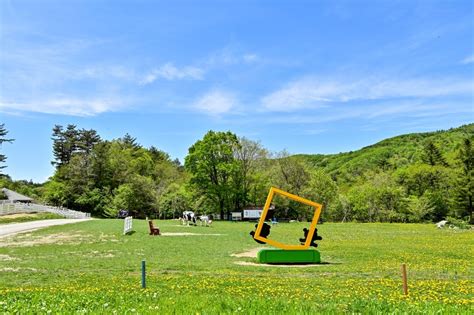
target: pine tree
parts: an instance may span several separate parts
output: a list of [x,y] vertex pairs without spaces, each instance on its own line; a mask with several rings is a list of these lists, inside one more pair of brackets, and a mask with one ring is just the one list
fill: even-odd
[[422,157],[422,161],[427,164],[433,166],[437,165],[448,166],[448,164],[438,148],[430,139],[425,145],[424,147],[424,151]]
[[80,151],[85,153],[88,156],[95,145],[101,141],[100,137],[94,129],[89,130],[81,129],[78,133],[78,140],[77,147]]
[[152,159],[156,162],[169,161],[170,159],[170,158],[169,154],[161,150],[160,150],[154,146],[151,146],[148,151],[151,155]]
[[131,148],[136,149],[141,148],[141,145],[136,142],[136,138],[132,137],[130,134],[126,133],[123,138],[120,139],[123,144],[126,148]]
[[75,129],[77,125],[69,124],[65,131],[61,125],[55,125],[53,129],[52,139],[53,141],[53,153],[55,161],[50,162],[58,167],[65,164],[68,164],[74,152],[78,151],[79,141],[79,131]]
[[[0,147],[4,142],[8,142],[10,143],[14,141],[14,139],[8,139],[4,137],[8,134],[8,132],[4,126],[3,122],[1,125],[0,123]],[[1,154],[0,155],[0,163],[4,163],[5,162],[7,158],[5,155]],[[7,166],[0,166],[0,170],[6,167]]]
[[469,216],[470,223],[474,223],[474,218],[473,214],[474,210],[473,200],[474,192],[474,183],[473,179],[474,175],[474,151],[472,147],[472,140],[468,138],[465,138],[459,151],[458,158],[461,164],[461,172],[458,180],[456,192],[456,205],[457,215],[462,218]]

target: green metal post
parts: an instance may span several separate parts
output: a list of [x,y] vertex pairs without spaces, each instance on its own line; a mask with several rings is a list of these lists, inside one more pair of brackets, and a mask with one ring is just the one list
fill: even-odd
[[143,290],[145,287],[146,289],[146,264],[145,260],[142,260],[141,266],[142,276],[141,282]]

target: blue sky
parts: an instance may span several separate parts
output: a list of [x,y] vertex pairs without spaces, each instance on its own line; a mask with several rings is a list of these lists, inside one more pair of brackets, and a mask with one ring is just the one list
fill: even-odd
[[48,1],[42,0],[20,1],[1,0],[0,5],[0,122],[5,124],[15,142],[1,146],[2,153],[8,156],[6,172],[13,178],[42,182],[52,175],[51,130],[55,124],[76,124],[79,128],[96,129],[103,139],[119,138],[128,132],[146,147],[153,145],[182,160],[190,146],[209,130],[230,130],[241,136],[256,140],[272,151],[287,150],[291,153],[334,153],[358,149],[388,137],[405,133],[445,129],[474,121],[474,6],[472,1],[141,1]]

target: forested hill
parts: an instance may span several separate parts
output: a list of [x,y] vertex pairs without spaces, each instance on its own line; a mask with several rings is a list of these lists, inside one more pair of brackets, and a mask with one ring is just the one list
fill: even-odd
[[322,168],[340,183],[350,182],[356,177],[369,171],[374,171],[382,169],[386,171],[398,169],[415,163],[422,162],[426,146],[431,143],[437,147],[449,166],[454,166],[458,152],[463,140],[470,135],[474,135],[474,123],[446,130],[431,132],[406,134],[386,139],[375,144],[365,147],[360,150],[328,155],[318,154],[300,154],[295,156],[302,159],[311,166]]
[[[117,139],[105,140],[94,130],[79,129],[76,125],[55,125],[52,131],[52,149],[56,171],[45,184],[35,184],[24,181],[12,181],[7,175],[0,179],[0,185],[45,203],[91,213],[95,216],[116,216],[120,209],[127,209],[136,217],[174,218],[189,209],[201,214],[218,214],[222,218],[232,212],[264,204],[270,187],[277,187],[303,197],[320,202],[324,205],[323,219],[335,221],[383,222],[417,222],[436,221],[449,218],[450,222],[474,222],[474,148],[474,123],[445,131],[409,134],[391,138],[353,152],[328,155],[304,155],[290,156],[285,152],[270,154],[259,142],[239,137],[231,132],[210,131],[190,147],[183,165],[156,147],[144,148],[129,134]],[[274,214],[281,218],[307,219],[306,208],[284,199],[277,199]]]

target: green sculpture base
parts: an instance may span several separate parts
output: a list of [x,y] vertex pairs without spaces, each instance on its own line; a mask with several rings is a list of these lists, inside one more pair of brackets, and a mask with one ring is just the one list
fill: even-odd
[[257,259],[259,263],[274,264],[316,264],[321,262],[320,255],[318,251],[314,249],[296,250],[268,249],[261,249],[257,254]]

